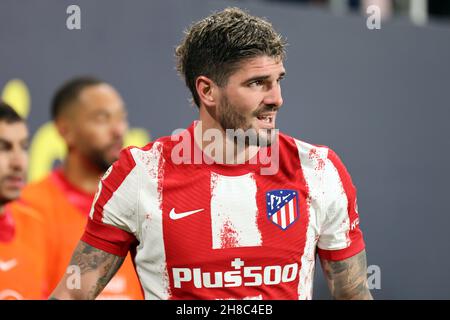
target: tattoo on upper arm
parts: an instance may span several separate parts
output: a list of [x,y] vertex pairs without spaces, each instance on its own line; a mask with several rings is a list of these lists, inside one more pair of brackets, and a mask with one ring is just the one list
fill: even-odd
[[365,249],[361,253],[342,261],[332,261],[321,259],[321,264],[327,279],[328,285],[334,299],[373,299],[368,288],[367,277],[367,266]]
[[70,264],[73,265],[77,265],[80,267],[81,275],[91,272],[96,272],[99,276],[96,283],[89,289],[87,299],[94,299],[104,288],[122,265],[124,258],[108,253],[91,246],[84,242],[80,241],[72,257]]

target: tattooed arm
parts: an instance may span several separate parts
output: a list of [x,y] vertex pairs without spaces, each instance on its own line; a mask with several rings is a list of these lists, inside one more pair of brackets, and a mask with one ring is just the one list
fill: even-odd
[[347,259],[340,261],[333,261],[321,259],[321,264],[327,279],[328,286],[334,299],[343,300],[348,300],[352,299],[359,300],[369,300],[373,299],[368,288],[367,277],[367,270],[366,253],[365,250],[356,255]]
[[[68,270],[72,270],[72,272],[67,272],[63,277],[49,299],[71,299],[90,300],[95,299],[108,283],[118,270],[122,264],[125,258],[120,257],[106,252],[91,246],[80,240],[73,254]],[[77,268],[79,271],[79,278],[77,274]]]

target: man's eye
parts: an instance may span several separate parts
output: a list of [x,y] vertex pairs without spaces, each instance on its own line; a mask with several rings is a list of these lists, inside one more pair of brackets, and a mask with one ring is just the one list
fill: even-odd
[[103,114],[101,114],[96,116],[95,115],[94,120],[97,122],[102,123],[107,121],[108,120],[108,116]]
[[254,80],[256,81],[252,81],[250,84],[251,87],[258,86],[260,86],[264,84],[265,83],[261,80]]

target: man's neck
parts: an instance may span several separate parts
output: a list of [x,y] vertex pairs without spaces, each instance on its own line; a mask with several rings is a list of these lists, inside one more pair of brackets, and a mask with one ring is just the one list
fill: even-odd
[[[206,155],[218,163],[234,164],[246,162],[257,154],[259,147],[255,146],[246,146],[238,149],[235,143],[226,138],[226,133],[217,120],[212,117],[204,107],[201,107],[199,114],[199,119],[194,128],[194,141]],[[211,138],[204,133],[211,129],[214,129],[221,133],[221,143]],[[213,150],[213,149],[217,151],[215,155],[208,151]],[[221,151],[222,158],[219,156]]]
[[98,182],[101,177],[103,173],[97,168],[80,155],[73,152],[69,153],[63,165],[63,173],[66,178],[71,184],[80,189],[88,193],[93,194],[96,192],[98,186]]

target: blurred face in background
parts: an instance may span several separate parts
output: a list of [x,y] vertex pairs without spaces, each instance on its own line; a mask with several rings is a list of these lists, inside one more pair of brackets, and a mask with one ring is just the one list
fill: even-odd
[[21,121],[10,123],[0,120],[0,204],[2,205],[19,197],[20,193],[26,182],[26,176],[28,161],[28,156],[27,152],[28,148],[28,131],[25,122]]
[[124,134],[128,128],[127,114],[125,108],[123,100],[117,91],[110,85],[104,83],[84,88],[80,93],[77,100],[73,102],[73,105],[64,116],[63,127],[60,131],[65,139],[70,152],[76,152],[84,159],[96,167],[101,171],[105,171],[118,158],[123,145]]

